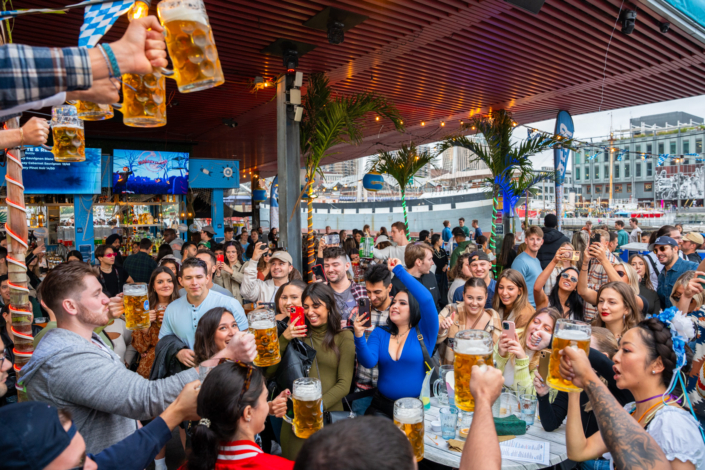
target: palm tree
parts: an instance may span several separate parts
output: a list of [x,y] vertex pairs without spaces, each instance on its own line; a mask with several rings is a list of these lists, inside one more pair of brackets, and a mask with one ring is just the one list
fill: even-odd
[[509,192],[503,196],[503,200],[509,202],[510,209],[514,207],[519,198],[525,197],[526,201],[525,212],[525,223],[528,228],[528,217],[529,219],[528,203],[529,195],[533,195],[535,191],[534,187],[540,182],[553,179],[555,176],[555,172],[547,171],[540,171],[542,172],[526,173],[521,173],[518,177],[511,180]]
[[387,174],[396,180],[399,185],[401,191],[402,205],[404,215],[405,231],[408,240],[409,238],[409,230],[405,195],[406,187],[419,170],[427,165],[435,166],[433,163],[438,154],[432,152],[427,148],[423,148],[419,151],[415,143],[411,142],[409,145],[403,144],[399,150],[391,152],[384,151],[380,151],[374,159],[369,164],[371,170],[375,170],[383,174]]
[[[491,176],[486,181],[492,189],[493,210],[492,215],[492,230],[489,245],[491,249],[495,249],[496,230],[496,220],[499,207],[499,195],[508,191],[514,174],[518,171],[520,175],[533,172],[530,156],[552,148],[556,145],[570,146],[572,141],[561,136],[554,136],[540,135],[536,138],[530,138],[517,143],[512,142],[512,136],[517,124],[513,119],[511,113],[505,110],[499,110],[486,115],[473,118],[471,122],[463,126],[465,130],[476,131],[484,135],[485,144],[463,136],[455,136],[446,139],[440,147],[439,153],[453,147],[461,147],[470,150],[474,155],[474,161],[482,161],[491,172]],[[509,231],[509,204],[503,203],[505,233]]]
[[301,152],[305,162],[306,182],[298,200],[294,205],[294,211],[298,210],[299,203],[304,194],[308,195],[307,207],[308,215],[308,255],[307,270],[310,280],[314,261],[314,240],[312,216],[313,184],[316,174],[320,172],[320,164],[323,159],[332,155],[329,149],[340,144],[348,144],[357,145],[362,141],[364,128],[364,117],[370,113],[389,119],[398,131],[404,131],[399,111],[389,100],[372,92],[361,93],[349,96],[333,96],[329,80],[324,73],[314,73],[309,76],[306,96],[303,103],[304,115],[300,127],[300,138]]

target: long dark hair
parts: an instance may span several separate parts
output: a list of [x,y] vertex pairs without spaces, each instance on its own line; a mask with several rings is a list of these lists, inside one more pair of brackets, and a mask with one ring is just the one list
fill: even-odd
[[[572,315],[575,320],[584,321],[584,303],[582,297],[578,296],[577,286],[569,295],[565,304],[569,309],[568,315]],[[570,270],[577,272],[575,277],[579,277],[579,272],[577,268],[571,266],[561,271],[557,278],[557,279],[548,296],[549,306],[556,308],[563,317],[564,315],[564,310],[559,297],[559,285],[562,274]]]
[[172,248],[169,244],[165,243],[160,246],[160,247],[158,251],[156,260],[157,264],[160,262],[163,257],[169,255],[173,255],[173,250]]
[[[324,348],[332,350],[339,359],[340,353],[335,341],[335,336],[342,331],[341,325],[342,317],[337,307],[335,299],[335,294],[332,288],[326,284],[320,283],[310,283],[304,290],[302,294],[302,304],[306,299],[310,299],[312,303],[316,306],[323,304],[326,308],[328,312],[327,328],[323,343]],[[307,317],[305,317],[306,324],[309,332],[313,329]]]
[[148,298],[150,309],[154,309],[158,302],[158,296],[154,285],[156,281],[157,276],[162,273],[166,273],[170,275],[173,285],[173,291],[170,297],[169,304],[179,298],[179,292],[178,294],[179,285],[177,281],[175,273],[168,267],[164,266],[158,266],[152,273],[148,285]]
[[[399,293],[405,293],[408,295],[409,309],[409,324],[410,328],[416,327],[420,321],[421,317],[420,307],[417,300],[415,298],[405,287],[401,289],[398,289],[396,297],[397,297]],[[392,335],[397,335],[399,332],[397,325],[393,323],[390,317],[388,316],[385,324],[382,328],[387,331]]]
[[[249,369],[238,363],[227,361],[212,370],[205,379],[198,394],[197,405],[197,412],[199,416],[210,421],[208,426],[201,424],[194,427],[192,433],[192,450],[189,456],[187,466],[187,470],[214,470],[221,443],[230,441],[237,432],[239,421],[248,405],[255,409],[265,386],[263,372],[258,368]],[[246,385],[248,370],[252,370],[248,388],[241,397],[242,390]]]
[[509,255],[514,248],[515,242],[515,235],[512,233],[508,233],[504,238],[502,245],[500,254],[498,262],[502,267],[506,266],[508,261]]
[[[233,246],[236,248],[237,258],[238,262],[242,265],[244,262],[242,257],[244,253],[242,246],[239,242],[232,241],[228,241],[223,244],[223,251],[225,255],[229,246]],[[226,264],[230,267],[232,267],[229,260],[227,256],[224,256]]]
[[287,286],[291,286],[299,288],[302,292],[307,288],[307,284],[301,280],[294,279],[279,287],[275,296],[275,301],[274,299],[275,307],[275,313],[277,314],[286,313],[279,310],[279,302],[284,290]]
[[218,352],[215,346],[214,337],[222,317],[225,312],[232,313],[222,307],[215,307],[206,312],[199,321],[195,334],[194,351],[196,358],[196,363],[202,362],[208,359]]

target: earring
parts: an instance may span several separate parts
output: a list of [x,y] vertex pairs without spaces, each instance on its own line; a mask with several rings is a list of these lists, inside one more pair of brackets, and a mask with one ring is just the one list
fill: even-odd
[[656,373],[656,371],[654,370],[652,370],[652,375],[655,375]]
[[251,420],[251,418],[247,418],[246,421],[249,423]]

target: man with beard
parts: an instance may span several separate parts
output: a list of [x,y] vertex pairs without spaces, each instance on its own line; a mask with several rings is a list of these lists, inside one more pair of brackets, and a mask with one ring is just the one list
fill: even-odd
[[[257,266],[260,259],[265,253],[269,253],[269,249],[266,243],[261,242],[256,244],[253,252],[252,259],[246,263],[243,269],[243,281],[241,284],[241,294],[244,299],[254,302],[274,302],[275,296],[280,286],[289,282],[289,275],[293,269],[293,259],[290,254],[284,251],[277,251],[271,254],[269,264],[271,279],[263,281],[257,278]],[[257,231],[253,231],[253,235],[257,237]]]
[[[85,436],[87,453],[97,453],[127,437],[138,429],[138,420],[147,420],[159,415],[174,401],[187,383],[199,380],[197,369],[190,369],[165,379],[150,381],[127,369],[118,355],[111,351],[93,329],[104,326],[124,312],[123,302],[120,297],[109,299],[103,292],[95,270],[86,263],[64,263],[50,271],[40,286],[39,293],[43,301],[56,315],[57,328],[46,333],[37,347],[30,361],[22,368],[23,376],[21,380],[26,389],[29,400],[38,401],[69,411],[78,430]],[[225,350],[246,361],[254,359],[256,351],[253,338],[239,334],[232,339]]]
[[349,319],[356,314],[358,310],[357,303],[359,299],[367,297],[367,295],[364,287],[355,283],[348,279],[347,274],[350,264],[344,250],[336,246],[329,246],[324,249],[323,256],[324,272],[329,285],[333,290],[335,294],[336,304],[343,320],[343,328],[347,325]]

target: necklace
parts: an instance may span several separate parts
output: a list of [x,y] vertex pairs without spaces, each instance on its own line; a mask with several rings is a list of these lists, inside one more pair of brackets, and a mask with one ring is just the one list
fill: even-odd
[[401,341],[404,336],[408,334],[410,330],[408,330],[403,334],[399,334],[395,335],[396,337],[396,341],[397,345],[400,344]]
[[638,404],[642,403],[647,402],[655,398],[662,396],[664,394],[659,394],[654,396],[640,401],[639,401],[634,402]]

